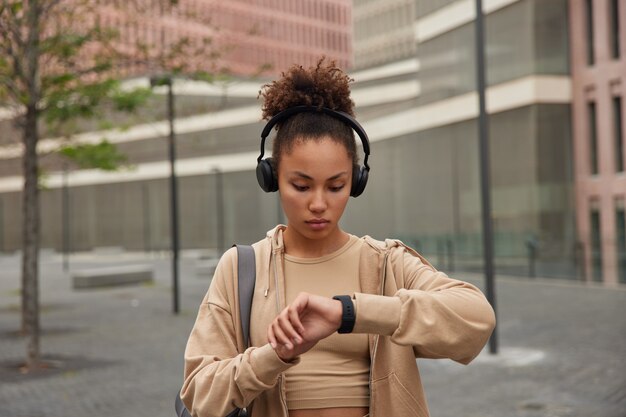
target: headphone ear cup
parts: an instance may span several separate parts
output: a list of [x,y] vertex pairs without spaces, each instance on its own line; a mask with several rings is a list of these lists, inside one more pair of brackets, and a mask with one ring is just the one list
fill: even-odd
[[261,188],[266,192],[274,192],[278,190],[278,183],[277,179],[274,174],[273,164],[271,158],[267,158],[262,160],[257,164],[256,171],[257,180]]
[[357,197],[362,194],[367,184],[369,171],[363,167],[355,166],[353,170],[353,174],[351,190],[350,196]]

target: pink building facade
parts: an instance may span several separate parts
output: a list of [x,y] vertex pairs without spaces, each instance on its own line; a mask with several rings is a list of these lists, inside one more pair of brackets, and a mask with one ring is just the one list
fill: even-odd
[[570,0],[571,42],[571,56],[573,87],[573,134],[575,158],[574,162],[578,237],[581,248],[584,252],[584,270],[586,281],[600,281],[610,284],[626,281],[626,220],[625,216],[626,184],[626,76],[626,3],[621,0]]
[[[350,68],[352,64],[352,2],[348,0],[230,0],[226,1],[210,0],[180,0],[175,9],[162,11],[158,1],[144,0],[142,4],[145,11],[139,16],[129,16],[116,7],[116,2],[100,2],[100,21],[104,26],[117,28],[123,41],[131,48],[137,38],[151,45],[170,45],[183,37],[188,38],[192,44],[200,47],[204,39],[211,39],[209,50],[219,53],[220,59],[212,60],[206,56],[198,56],[194,66],[211,61],[217,69],[226,68],[230,74],[245,76],[260,74],[276,75],[295,63],[310,65],[323,55],[335,60],[342,68]],[[124,72],[130,74],[142,73],[144,66],[139,62],[129,62]]]

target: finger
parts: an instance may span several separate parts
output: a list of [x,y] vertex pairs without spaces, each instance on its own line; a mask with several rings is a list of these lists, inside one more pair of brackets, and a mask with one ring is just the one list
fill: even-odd
[[290,321],[289,316],[286,311],[284,316],[279,317],[277,321],[280,328],[284,334],[288,339],[289,343],[297,344],[301,342],[301,337],[298,333],[294,328]]
[[295,340],[301,340],[301,335],[302,337],[305,331],[305,330],[300,320],[299,314],[299,310],[296,308],[291,308],[288,310],[288,314],[291,325],[297,330],[296,337],[298,338]]
[[283,345],[288,349],[292,349],[292,343],[289,338],[290,337],[287,337],[280,325],[280,323],[277,319],[272,325],[277,342]]
[[276,337],[275,337],[273,329],[273,327],[270,323],[270,325],[268,328],[268,332],[267,334],[268,340],[272,348],[276,349],[277,345]]
[[[298,312],[294,306],[286,307],[278,318],[284,332],[296,343],[300,343],[301,339],[301,335],[296,328],[300,323],[298,316]],[[294,316],[296,321],[295,323],[293,322]]]
[[300,320],[300,315],[306,312],[309,307],[310,302],[311,294],[306,293],[301,291],[294,300],[291,305],[297,314],[297,320],[294,322],[301,331],[305,331]]

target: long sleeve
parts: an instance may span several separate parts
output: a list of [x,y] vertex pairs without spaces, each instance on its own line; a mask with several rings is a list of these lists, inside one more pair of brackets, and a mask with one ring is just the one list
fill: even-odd
[[387,280],[392,279],[398,284],[394,294],[389,296],[355,293],[356,317],[354,332],[377,334],[387,336],[396,344],[413,346],[416,357],[435,358],[448,358],[467,364],[479,353],[487,341],[495,325],[495,314],[489,303],[479,289],[468,283],[450,278],[446,274],[436,271],[426,260],[410,249],[401,246],[393,249],[387,261]]
[[232,314],[238,306],[235,302],[236,295],[233,283],[236,279],[236,250],[231,249],[221,259],[208,292],[199,309],[197,319],[189,337],[185,352],[185,361],[184,382],[181,392],[181,397],[185,405],[193,416],[210,417],[223,417],[235,409],[245,407],[262,392],[274,386],[280,373],[297,363],[284,363],[269,344],[259,347],[251,347],[239,354],[237,350],[238,314]]

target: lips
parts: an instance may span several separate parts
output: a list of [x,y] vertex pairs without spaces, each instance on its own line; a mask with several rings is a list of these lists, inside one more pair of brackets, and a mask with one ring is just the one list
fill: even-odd
[[329,223],[329,220],[323,219],[312,219],[314,220],[310,220],[306,221],[306,223],[311,224],[320,224]]
[[330,222],[329,220],[323,219],[313,219],[305,222],[311,229],[316,230],[321,230],[325,228]]

